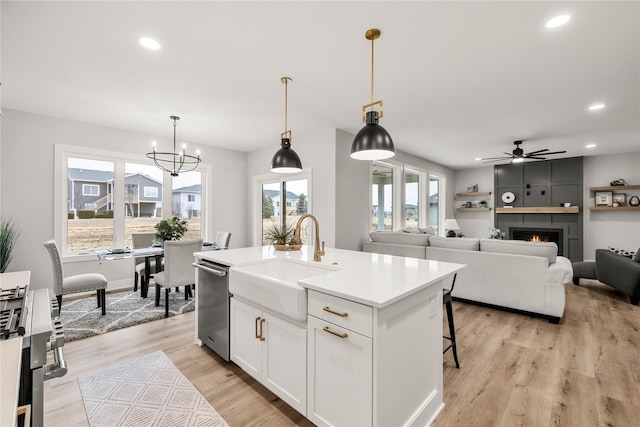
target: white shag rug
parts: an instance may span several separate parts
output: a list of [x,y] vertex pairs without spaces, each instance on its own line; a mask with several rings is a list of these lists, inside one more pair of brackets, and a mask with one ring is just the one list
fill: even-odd
[[77,378],[80,388],[89,422],[92,427],[113,426],[129,426],[133,427],[162,426],[173,427],[184,426],[229,427],[225,421],[208,402],[182,374],[162,351],[156,351]]

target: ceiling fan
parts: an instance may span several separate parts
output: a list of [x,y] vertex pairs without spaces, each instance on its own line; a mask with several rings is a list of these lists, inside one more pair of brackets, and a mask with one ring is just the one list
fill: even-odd
[[526,159],[539,160],[546,160],[546,157],[542,157],[545,156],[566,153],[566,150],[560,151],[556,151],[552,152],[548,149],[544,149],[533,151],[528,153],[524,153],[524,150],[519,146],[525,141],[522,140],[513,142],[516,147],[511,153],[504,152],[507,156],[500,157],[486,158],[482,158],[484,163],[488,163],[506,160],[511,160],[512,163],[517,163],[522,162]]

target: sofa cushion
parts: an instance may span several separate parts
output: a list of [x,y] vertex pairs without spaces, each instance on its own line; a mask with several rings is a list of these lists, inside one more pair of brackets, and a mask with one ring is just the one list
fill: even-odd
[[401,230],[405,233],[410,233],[419,234],[420,232],[418,228],[406,228]]
[[414,233],[410,233],[387,231],[370,232],[370,237],[373,242],[382,243],[402,244],[420,246],[427,246],[429,236],[424,234]]
[[433,235],[435,235],[435,230],[430,226],[423,228],[419,228],[419,231],[424,234]]
[[480,250],[487,252],[507,253],[514,254],[534,256],[545,257],[549,260],[549,264],[555,263],[557,255],[557,244],[552,242],[532,242],[517,240],[510,240],[490,239],[482,238],[480,241]]
[[435,236],[429,236],[429,245],[435,247],[464,250],[478,251],[480,249],[479,242],[480,240],[477,238],[451,238]]

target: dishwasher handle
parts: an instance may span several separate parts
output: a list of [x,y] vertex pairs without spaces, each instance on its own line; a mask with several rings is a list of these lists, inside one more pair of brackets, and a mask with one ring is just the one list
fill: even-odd
[[197,268],[207,271],[217,276],[222,277],[226,276],[228,271],[224,270],[220,270],[216,269],[197,263],[193,263],[192,265]]

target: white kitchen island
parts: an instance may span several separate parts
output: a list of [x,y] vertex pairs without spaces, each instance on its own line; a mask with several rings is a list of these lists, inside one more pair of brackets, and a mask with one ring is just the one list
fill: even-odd
[[[257,264],[282,261],[325,268],[310,277],[297,280],[298,289],[290,289],[280,298],[267,298],[258,285],[255,289],[256,299],[251,296],[251,281],[244,280],[231,299],[231,359],[317,425],[350,426],[376,426],[429,425],[443,408],[442,351],[442,288],[450,286],[453,275],[465,265],[327,248],[321,262],[313,262],[313,248],[305,246],[299,251],[281,252],[267,246],[197,253],[196,257],[229,266],[230,289],[233,294],[234,281],[253,276],[260,285],[260,275],[253,273]],[[277,304],[293,304],[291,295],[299,295],[297,312],[306,311],[306,318]]]

